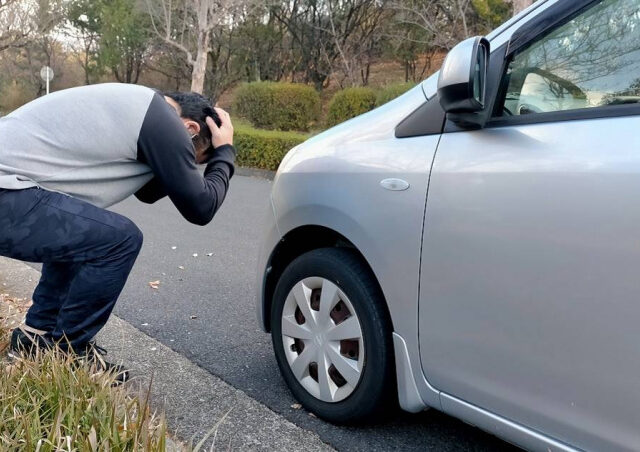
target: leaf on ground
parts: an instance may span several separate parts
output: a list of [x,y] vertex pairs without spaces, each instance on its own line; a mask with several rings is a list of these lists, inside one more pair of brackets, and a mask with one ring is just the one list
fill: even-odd
[[160,282],[161,281],[157,280],[155,281],[151,281],[148,283],[151,288],[157,290],[159,288]]
[[291,408],[298,410],[301,409],[302,405],[298,403],[295,403],[291,405]]

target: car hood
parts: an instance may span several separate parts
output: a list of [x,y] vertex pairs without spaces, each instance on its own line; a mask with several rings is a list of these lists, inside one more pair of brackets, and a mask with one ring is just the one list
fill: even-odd
[[387,140],[394,136],[396,126],[406,117],[426,101],[434,91],[437,73],[399,97],[373,110],[333,127],[313,137],[292,149],[284,158],[279,168],[276,179],[279,174],[292,171],[305,171],[308,162],[317,171],[319,160],[338,155],[343,152],[348,152],[357,143]]

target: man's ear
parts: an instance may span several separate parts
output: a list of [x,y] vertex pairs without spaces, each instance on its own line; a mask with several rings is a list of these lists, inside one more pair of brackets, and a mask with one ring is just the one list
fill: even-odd
[[192,120],[186,119],[183,118],[183,121],[188,131],[191,136],[199,134],[200,130],[200,126],[198,122]]

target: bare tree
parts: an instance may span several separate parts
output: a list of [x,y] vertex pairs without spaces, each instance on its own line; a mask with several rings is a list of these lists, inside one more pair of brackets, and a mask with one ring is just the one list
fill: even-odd
[[226,90],[239,81],[242,77],[242,70],[233,63],[234,57],[237,51],[236,27],[218,27],[212,35],[212,41],[208,58],[209,63],[207,69],[207,81],[206,85],[208,94],[215,100]]
[[[383,19],[389,16],[389,11],[385,9],[386,0],[326,0],[327,10],[327,25],[324,31],[330,36],[331,42],[339,56],[338,60],[340,64],[334,70],[339,70],[352,87],[358,84],[367,85],[372,61],[375,56],[379,41],[382,36],[381,30]],[[329,59],[328,64],[332,67],[335,60]],[[327,58],[332,54],[326,52]]]
[[203,92],[209,52],[211,52],[211,43],[213,30],[219,26],[232,26],[231,19],[235,10],[247,7],[248,0],[239,1],[229,0],[187,0],[183,1],[165,0],[145,0],[151,18],[153,30],[164,42],[174,47],[185,54],[188,65],[192,68],[191,83],[191,90],[199,93]]
[[383,17],[390,12],[384,7],[389,0],[299,0],[288,2],[266,0],[270,13],[286,28],[290,42],[291,54],[295,54],[292,81],[298,73],[304,75],[304,81],[313,83],[318,90],[322,89],[328,81],[330,74],[336,74],[350,85],[367,84],[370,64],[379,50],[380,30]]
[[180,91],[184,80],[190,80],[192,69],[187,63],[186,56],[183,52],[176,51],[174,47],[169,45],[164,42],[160,42],[152,49],[150,57],[144,63],[148,70],[164,75],[167,79],[167,83],[176,91]]
[[404,71],[404,82],[412,82],[422,81],[432,68],[437,59],[436,57],[442,54],[442,50],[432,45],[428,35],[422,28],[410,24],[406,24],[390,22],[391,24],[388,28],[385,35],[389,48],[391,54],[395,60],[402,64]]
[[234,57],[238,58],[237,62],[242,66],[241,71],[247,81],[263,80],[280,81],[289,74],[294,63],[296,56],[292,53],[290,48],[291,40],[285,25],[277,19],[266,3],[253,9],[249,13],[240,18],[241,24],[238,28],[237,38],[234,43],[233,50]]
[[57,24],[60,18],[60,14],[50,14],[54,8],[53,1],[45,0],[0,0],[0,51],[13,47],[24,47],[34,35],[48,32],[51,28]]
[[[29,27],[27,36],[14,41],[7,48],[13,48],[15,64],[22,69],[23,77],[33,91],[33,95],[42,95],[45,91],[45,85],[39,74],[42,66],[46,65],[54,68],[55,72],[60,76],[61,70],[61,64],[65,57],[63,47],[53,34],[52,30],[57,29],[64,19],[63,0],[40,0],[32,2],[23,1],[19,10],[24,14],[28,14],[23,24]],[[23,29],[22,33],[27,32]]]
[[294,62],[291,72],[291,81],[295,81],[296,74],[302,74],[305,83],[313,83],[317,90],[321,90],[327,82],[334,62],[339,55],[331,37],[327,32],[329,25],[327,21],[327,11],[323,1],[313,0],[305,0],[286,2],[271,0],[265,1],[276,19],[285,26],[290,38],[290,52],[295,55]]
[[469,36],[471,31],[468,21],[468,17],[471,6],[471,0],[399,0],[391,4],[397,13],[397,21],[403,24],[410,25],[421,28],[424,32],[420,39],[432,47],[448,50],[461,40]]
[[40,96],[45,94],[46,90],[46,85],[40,76],[40,70],[45,65],[52,67],[58,78],[62,75],[62,61],[64,58],[63,47],[58,41],[45,34],[32,41],[20,49],[19,51],[23,57],[17,62],[18,66],[22,66],[23,71],[28,74],[28,83],[32,90],[35,96]]

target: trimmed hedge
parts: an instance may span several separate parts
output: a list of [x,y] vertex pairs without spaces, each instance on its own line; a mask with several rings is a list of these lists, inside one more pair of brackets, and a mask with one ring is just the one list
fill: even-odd
[[365,87],[354,87],[352,88],[347,88],[337,92],[330,101],[328,109],[327,124],[330,127],[369,111],[376,107],[376,95],[373,89]]
[[281,161],[289,150],[307,139],[309,135],[301,133],[263,130],[258,130],[246,125],[239,124],[234,127],[234,144],[238,153],[236,163],[240,166],[250,167],[276,171]]
[[376,101],[376,105],[380,106],[398,97],[416,86],[416,84],[411,82],[405,83],[399,83],[388,85],[383,88],[378,92]]
[[302,84],[271,82],[253,82],[241,85],[235,92],[234,113],[249,120],[254,126],[265,129],[292,130],[308,130],[311,125],[318,120],[321,110],[320,96],[313,87]]

